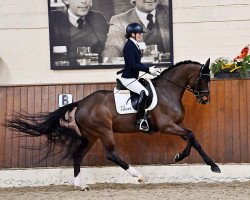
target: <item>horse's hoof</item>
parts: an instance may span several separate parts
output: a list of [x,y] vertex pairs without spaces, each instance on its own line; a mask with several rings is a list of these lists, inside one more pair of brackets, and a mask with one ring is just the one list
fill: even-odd
[[90,191],[91,190],[87,185],[87,187],[83,187],[82,186],[81,191]]
[[217,166],[211,166],[212,173],[213,172],[217,173],[221,173],[221,172],[220,168],[216,165]]
[[179,162],[181,159],[181,154],[179,153],[177,154],[176,155],[174,159],[175,162]]
[[145,180],[144,176],[140,176],[138,179],[138,182],[141,183],[145,182]]
[[91,190],[89,186],[84,184],[85,185],[75,185],[75,187],[80,189],[82,191],[87,191]]

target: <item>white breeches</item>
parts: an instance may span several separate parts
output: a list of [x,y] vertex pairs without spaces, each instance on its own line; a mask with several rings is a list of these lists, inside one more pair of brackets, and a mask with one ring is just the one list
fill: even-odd
[[119,79],[125,87],[129,89],[129,90],[138,94],[142,93],[140,92],[144,90],[146,95],[148,96],[149,94],[148,90],[136,79],[134,78],[127,78],[119,77]]

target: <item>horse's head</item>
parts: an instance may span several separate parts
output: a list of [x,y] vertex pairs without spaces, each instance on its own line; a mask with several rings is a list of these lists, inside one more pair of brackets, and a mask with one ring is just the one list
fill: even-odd
[[[198,62],[193,61],[189,60],[180,62],[170,67],[162,72],[161,75],[152,80],[155,86],[160,85],[160,81],[164,80],[180,88],[185,90],[186,89],[192,92],[196,97],[198,102],[202,104],[206,104],[209,103],[210,87],[209,89],[210,79],[210,71],[209,67],[210,63],[210,59],[206,60],[206,64],[202,65]],[[182,66],[184,67],[179,67]]]
[[210,63],[210,58],[209,58],[204,65],[201,66],[198,77],[195,78],[197,79],[192,82],[194,82],[193,86],[191,86],[195,95],[197,99],[198,103],[205,104],[209,103],[210,89],[210,71],[209,67]]

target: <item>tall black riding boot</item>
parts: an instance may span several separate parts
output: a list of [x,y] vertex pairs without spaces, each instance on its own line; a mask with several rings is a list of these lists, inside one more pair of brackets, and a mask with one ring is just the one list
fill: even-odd
[[145,111],[147,96],[146,97],[145,91],[141,91],[138,103],[137,112],[137,118],[136,125],[138,126],[139,130],[144,131],[148,131],[149,129],[149,125],[147,119],[147,115],[146,117]]

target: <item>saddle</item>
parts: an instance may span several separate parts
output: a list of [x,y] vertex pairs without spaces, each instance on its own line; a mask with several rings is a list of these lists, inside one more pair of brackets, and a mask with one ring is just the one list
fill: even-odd
[[[137,109],[139,97],[139,94],[133,92],[128,90],[121,82],[118,78],[117,81],[117,85],[114,89],[114,95],[115,99],[116,109],[119,114],[124,114],[137,113]],[[157,97],[155,89],[150,79],[149,80],[143,79],[145,78],[140,78],[139,81],[149,92],[149,94],[146,105],[146,111],[151,110],[156,106],[157,102]]]

